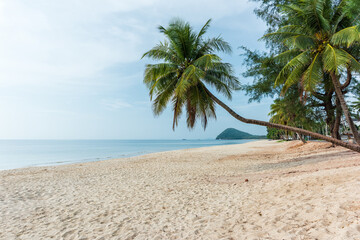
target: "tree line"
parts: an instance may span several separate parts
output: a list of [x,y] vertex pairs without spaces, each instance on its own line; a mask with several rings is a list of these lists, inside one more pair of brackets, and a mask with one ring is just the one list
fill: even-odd
[[[268,28],[262,39],[267,46],[268,52],[253,51],[243,46],[244,64],[248,67],[243,76],[255,79],[251,84],[242,84],[234,74],[233,65],[223,62],[218,53],[231,53],[231,47],[222,37],[206,38],[205,35],[210,25],[211,19],[197,33],[189,23],[179,19],[172,20],[167,27],[160,26],[159,31],[164,34],[165,39],[143,55],[159,62],[145,65],[144,82],[148,86],[154,113],[159,115],[170,103],[173,110],[173,129],[177,126],[180,115],[185,111],[188,128],[193,128],[199,119],[205,129],[209,118],[216,118],[215,105],[221,106],[235,118],[245,123],[260,125],[268,128],[269,133],[278,134],[291,133],[303,140],[303,136],[309,136],[316,139],[320,139],[360,152],[360,136],[353,120],[356,113],[355,109],[360,109],[360,100],[349,103],[347,96],[359,96],[360,86],[356,77],[360,70],[360,0],[253,0],[262,4],[255,10],[255,14],[267,23]],[[271,109],[269,122],[246,118],[238,114],[212,93],[214,91],[230,99],[236,90],[241,90],[250,97],[250,101],[260,101],[266,96],[274,99]],[[340,139],[340,125],[344,121],[354,137],[355,143],[345,142]]]

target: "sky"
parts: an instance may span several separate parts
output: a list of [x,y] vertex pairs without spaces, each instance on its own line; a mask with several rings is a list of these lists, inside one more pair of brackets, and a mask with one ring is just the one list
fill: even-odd
[[[200,123],[192,130],[187,129],[185,117],[181,118],[178,128],[172,131],[172,113],[170,108],[160,116],[153,116],[148,92],[142,81],[145,64],[151,62],[147,59],[140,59],[143,54],[165,38],[156,30],[159,25],[166,26],[172,18],[178,17],[190,22],[197,31],[209,18],[213,20],[207,36],[214,37],[220,35],[233,46],[233,53],[227,56],[221,55],[224,61],[232,64],[242,84],[253,81],[240,76],[245,71],[240,46],[245,46],[251,49],[265,50],[264,43],[257,40],[263,35],[266,28],[265,24],[253,14],[256,5],[245,0],[229,0],[225,1],[205,0],[184,0],[180,1],[166,0],[60,0],[55,1],[43,0],[0,0],[0,139],[212,139],[225,129],[231,127],[254,134],[266,134],[266,128],[257,126],[244,124],[233,118],[221,108],[217,106],[217,119],[209,121],[208,128],[204,131]],[[226,101],[223,96],[215,94],[238,113],[246,117],[267,120],[271,99],[266,99],[258,103],[248,103],[249,97],[240,91],[234,93],[232,101]]]

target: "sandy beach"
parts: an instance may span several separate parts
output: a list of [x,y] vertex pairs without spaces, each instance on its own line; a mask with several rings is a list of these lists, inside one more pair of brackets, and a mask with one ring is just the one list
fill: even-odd
[[360,154],[338,147],[332,149],[328,143],[277,142],[265,140],[238,145],[221,146],[156,153],[132,158],[52,167],[45,167],[0,171],[0,239],[167,239],[360,239]]

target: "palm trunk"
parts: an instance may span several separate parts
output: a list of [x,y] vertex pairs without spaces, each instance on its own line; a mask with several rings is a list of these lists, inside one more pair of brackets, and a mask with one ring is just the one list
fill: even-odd
[[[333,124],[333,128],[331,130],[331,136],[336,139],[341,140],[341,137],[339,133],[341,120],[342,113],[342,109],[341,108],[340,103],[337,97],[336,98],[336,115],[335,120]],[[335,146],[333,143],[333,147]]]
[[336,117],[335,116],[335,110],[336,106],[333,106],[332,101],[332,99],[333,91],[329,91],[323,99],[320,100],[323,100],[324,104],[323,104],[325,112],[326,112],[326,117],[325,121],[327,126],[325,135],[328,135],[328,128],[331,136],[334,137],[333,132],[333,130],[335,126]]
[[336,98],[336,115],[333,129],[332,130],[332,137],[337,139],[341,140],[341,137],[339,133],[341,120],[342,112],[339,100],[340,99]]
[[346,120],[349,125],[351,131],[357,144],[360,144],[360,137],[358,131],[353,122],[349,111],[342,92],[340,85],[339,80],[335,73],[333,72],[331,75],[332,80],[337,97],[339,99],[340,105],[342,109]]
[[282,129],[282,130],[295,132],[299,134],[301,134],[305,136],[310,136],[313,138],[317,139],[321,139],[335,144],[352,150],[358,152],[360,152],[360,145],[353,144],[344,142],[340,140],[329,137],[323,135],[299,128],[278,124],[257,120],[244,118],[236,113],[229,107],[212,94],[209,90],[205,88],[205,90],[208,94],[216,103],[222,107],[231,115],[238,120],[245,123],[263,126],[273,128]]

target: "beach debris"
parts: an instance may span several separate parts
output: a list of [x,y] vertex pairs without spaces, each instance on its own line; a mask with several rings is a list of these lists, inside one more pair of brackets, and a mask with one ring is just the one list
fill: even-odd
[[246,179],[245,178],[245,182],[248,182],[250,180]]

